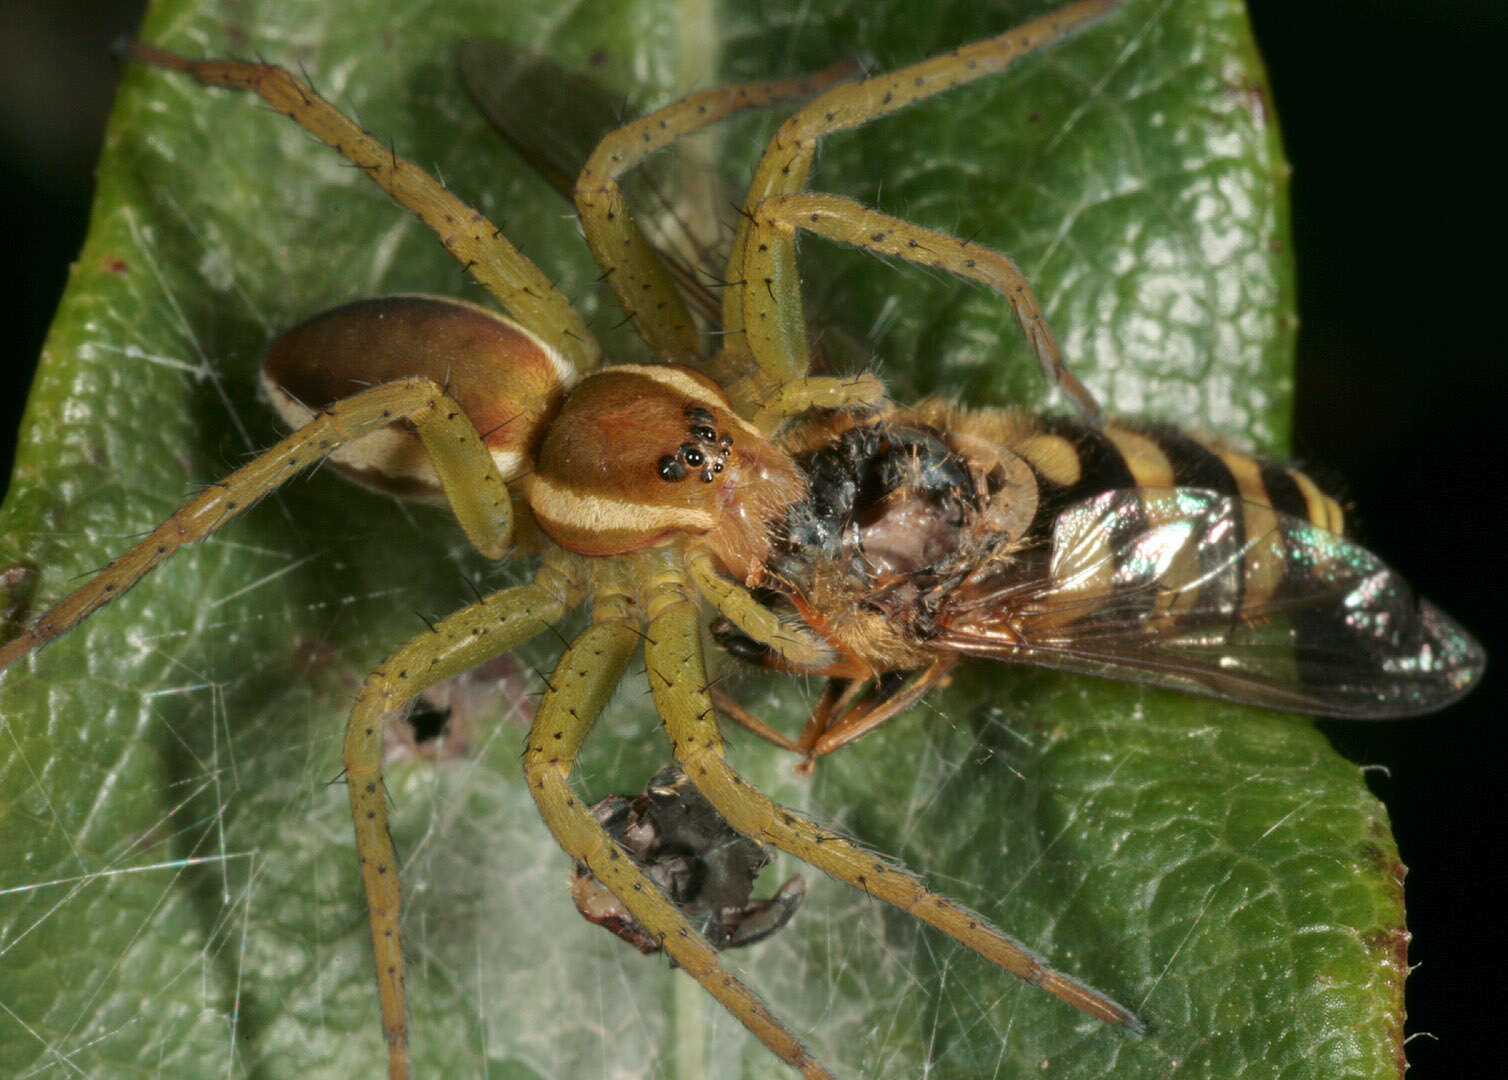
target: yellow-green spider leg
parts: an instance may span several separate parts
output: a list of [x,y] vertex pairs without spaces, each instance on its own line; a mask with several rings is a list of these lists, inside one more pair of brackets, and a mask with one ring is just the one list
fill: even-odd
[[[753,415],[751,423],[766,436],[773,435],[785,420],[814,408],[839,410],[854,409],[878,409],[888,401],[883,381],[870,373],[850,377],[808,376],[786,383],[765,398]],[[737,401],[737,391],[730,388],[730,397]]]
[[769,647],[795,668],[813,670],[827,666],[835,658],[832,650],[822,638],[796,622],[780,617],[756,599],[746,588],[722,575],[717,568],[715,558],[705,549],[693,547],[686,552],[685,567],[700,594],[745,635]]
[[887,216],[848,199],[832,195],[806,193],[771,196],[759,204],[749,225],[743,280],[755,287],[744,289],[745,339],[762,371],[792,369],[806,362],[806,333],[796,269],[793,262],[797,227],[880,255],[896,257],[980,282],[996,290],[1007,302],[1025,334],[1047,378],[1068,392],[1086,418],[1097,419],[1101,413],[1095,398],[1065,365],[1058,345],[1027,279],[1009,257],[974,243]]
[[733,828],[757,841],[774,846],[929,923],[1015,975],[1050,992],[1088,1014],[1135,1032],[1142,1026],[1131,1012],[1096,990],[1048,966],[1044,959],[989,924],[982,916],[931,892],[916,877],[780,806],[746,782],[726,761],[709,694],[696,603],[687,582],[672,570],[665,571],[647,593],[648,627],[644,654],[653,696],[671,739],[673,752],[687,775]]
[[[976,42],[896,71],[829,90],[807,104],[781,125],[765,150],[744,200],[744,215],[734,239],[726,274],[730,286],[724,294],[723,327],[729,349],[735,349],[745,326],[745,304],[742,293],[752,286],[743,276],[751,216],[759,205],[771,195],[795,193],[803,189],[821,137],[862,125],[963,84],[998,73],[1018,57],[1050,43],[1114,9],[1120,0],[1082,0],[997,36]],[[773,388],[806,373],[807,363],[804,340],[795,348],[770,357],[774,366],[760,369]],[[784,302],[796,289],[793,247],[782,256],[781,265],[793,268],[789,281],[776,282],[775,292]],[[791,236],[778,241],[793,246]]]
[[613,131],[602,139],[582,169],[575,188],[575,201],[589,247],[625,312],[631,316],[639,332],[662,360],[684,363],[701,355],[701,341],[687,308],[657,252],[642,235],[627,206],[618,179],[647,156],[740,111],[811,97],[853,71],[853,64],[842,64],[820,73],[788,79],[740,83],[694,94]]
[[530,733],[523,763],[528,784],[543,819],[567,854],[585,865],[663,945],[670,956],[780,1058],[813,1080],[832,1080],[831,1074],[813,1059],[802,1044],[749,989],[723,967],[715,951],[604,830],[570,786],[569,775],[583,741],[611,695],[641,637],[642,616],[633,595],[636,560],[612,561],[595,567],[591,598],[593,622],[569,647],[553,671]]
[[345,771],[373,943],[383,1027],[388,1047],[390,1079],[400,1080],[409,1076],[407,1014],[399,917],[401,900],[396,852],[389,831],[382,772],[385,724],[420,692],[509,651],[551,626],[581,599],[573,563],[558,557],[545,559],[532,583],[503,590],[459,611],[407,642],[367,677],[349,718],[344,749]]
[[446,249],[522,324],[583,373],[599,365],[601,350],[584,321],[551,280],[506,238],[492,222],[452,194],[428,172],[399,155],[321,97],[311,87],[276,65],[228,60],[192,60],[147,44],[135,43],[130,54],[138,62],[187,75],[202,84],[252,91],[365,172],[385,191],[439,236]]
[[485,445],[460,406],[429,379],[416,377],[388,383],[353,395],[316,414],[309,423],[227,477],[207,487],[132,548],[114,560],[0,650],[0,668],[67,631],[135,583],[184,544],[197,541],[232,520],[304,468],[315,464],[344,444],[403,419],[413,423],[430,454],[451,507],[473,545],[491,559],[505,555],[512,533],[512,499]]

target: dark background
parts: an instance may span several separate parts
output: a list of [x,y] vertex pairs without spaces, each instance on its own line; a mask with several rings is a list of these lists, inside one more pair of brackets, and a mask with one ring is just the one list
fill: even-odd
[[[1502,169],[1508,6],[1496,0],[1250,0],[1256,30],[1271,71],[1276,109],[1292,164],[1300,317],[1296,453],[1343,477],[1361,509],[1366,540],[1429,596],[1479,634],[1500,665],[1508,654],[1500,534],[1506,501],[1490,463],[1503,459],[1501,414],[1508,391],[1508,339],[1502,318],[1505,246]],[[1429,1078],[1487,1075],[1502,1068],[1503,900],[1492,874],[1506,853],[1498,788],[1505,760],[1502,714],[1508,702],[1498,666],[1470,700],[1440,716],[1389,724],[1327,724],[1331,737],[1353,761],[1384,766],[1370,781],[1389,806],[1406,864],[1415,971],[1408,984],[1413,1075]],[[84,228],[101,128],[116,76],[108,46],[135,27],[140,0],[0,0],[0,195],[9,234],[0,256],[9,331],[0,373],[0,478],[6,475],[27,379]]]

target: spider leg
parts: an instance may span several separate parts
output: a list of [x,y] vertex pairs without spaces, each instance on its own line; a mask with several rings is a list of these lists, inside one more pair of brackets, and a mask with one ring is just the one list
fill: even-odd
[[585,322],[551,280],[486,217],[461,201],[425,170],[405,159],[317,94],[310,86],[276,65],[232,60],[194,60],[139,42],[131,44],[130,58],[148,65],[186,75],[205,85],[252,91],[369,175],[385,191],[427,225],[475,279],[490,291],[507,311],[584,373],[600,363],[600,348]]
[[[763,400],[752,419],[753,425],[766,435],[773,434],[787,418],[796,416],[812,408],[831,409],[850,409],[879,408],[887,402],[884,384],[874,375],[862,374],[854,377],[841,378],[821,376],[809,376],[796,379],[784,384]],[[802,317],[799,309],[795,317]]]
[[753,993],[723,967],[713,948],[614,842],[569,785],[569,775],[581,745],[619,681],[630,656],[641,640],[639,611],[631,596],[630,574],[619,580],[600,572],[592,594],[593,623],[572,643],[556,666],[530,732],[524,762],[527,783],[544,820],[565,852],[587,868],[701,985],[780,1058],[813,1080],[832,1080],[831,1074],[813,1059],[802,1044]]
[[686,553],[685,566],[698,591],[741,632],[767,646],[798,671],[820,669],[832,661],[834,653],[823,639],[793,620],[783,619],[759,602],[747,589],[719,573],[712,555],[703,548],[692,546]]
[[1007,256],[964,240],[881,214],[846,198],[821,194],[773,195],[760,203],[749,226],[743,279],[756,287],[743,289],[746,341],[762,371],[803,370],[806,360],[806,332],[795,265],[795,232],[798,227],[878,254],[936,268],[989,285],[1007,301],[1049,380],[1069,393],[1084,416],[1097,420],[1101,411],[1093,396],[1068,369],[1039,304],[1024,275]]
[[792,854],[815,867],[929,923],[1019,977],[1042,988],[1092,1016],[1135,1032],[1143,1030],[1140,1021],[1127,1009],[1083,983],[1048,966],[1044,959],[989,924],[983,917],[928,890],[916,877],[780,806],[750,785],[726,761],[708,691],[697,606],[688,584],[668,567],[646,592],[648,622],[645,656],[652,692],[671,739],[674,754],[694,784],[737,831]]
[[[737,332],[745,328],[747,304],[742,294],[766,288],[744,274],[746,248],[752,244],[750,223],[756,208],[770,196],[799,192],[804,186],[821,137],[854,128],[966,83],[998,73],[1016,58],[1052,42],[1115,8],[1120,0],[1081,0],[1007,32],[898,70],[825,91],[784,122],[768,144],[745,198],[743,215],[732,246],[726,276],[730,284],[724,295],[723,330],[730,335],[727,348],[736,348]],[[760,361],[760,371],[773,387],[805,374],[808,365],[804,325],[785,347]],[[794,271],[794,236],[784,234],[773,239],[784,248],[775,263]],[[798,284],[793,271],[788,279],[775,283],[781,303],[788,303]]]
[[505,653],[549,627],[580,600],[581,589],[568,562],[546,560],[532,583],[501,591],[455,613],[403,645],[367,677],[350,716],[344,747],[345,770],[373,944],[383,1026],[388,1046],[390,1079],[401,1080],[409,1075],[407,1015],[399,918],[400,898],[397,855],[389,832],[382,769],[385,723],[410,700],[425,689]]
[[408,378],[373,387],[327,407],[303,427],[188,502],[139,543],[113,561],[0,650],[0,669],[72,628],[104,604],[123,593],[181,546],[198,540],[228,523],[304,468],[315,464],[344,444],[403,419],[413,423],[425,444],[453,511],[472,544],[491,559],[505,555],[512,533],[512,499],[485,445],[460,406],[428,378]]
[[618,179],[652,153],[740,111],[812,96],[853,72],[853,64],[840,64],[819,73],[788,79],[740,83],[695,94],[608,133],[590,156],[575,185],[575,202],[590,249],[625,312],[631,316],[639,332],[661,358],[680,363],[702,354],[697,329],[659,254],[645,238],[628,210]]

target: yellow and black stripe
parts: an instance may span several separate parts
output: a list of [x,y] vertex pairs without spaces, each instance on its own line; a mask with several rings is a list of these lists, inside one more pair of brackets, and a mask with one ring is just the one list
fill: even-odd
[[1097,429],[1070,417],[1038,417],[1010,448],[1031,465],[1045,496],[1041,513],[1048,513],[1109,491],[1134,487],[1151,489],[1182,487],[1208,490],[1309,522],[1338,536],[1344,533],[1344,510],[1303,472],[1164,425],[1139,425],[1114,420]]
[[[1267,542],[1280,527],[1279,516],[1299,519],[1338,536],[1345,520],[1340,506],[1300,471],[1164,425],[1140,425],[1114,421],[1097,428],[1068,417],[1028,418],[1021,436],[1011,447],[1033,470],[1039,486],[1037,515],[1027,535],[1049,538],[1061,513],[1113,491],[1138,490],[1147,494],[1140,507],[1122,504],[1092,549],[1079,551],[1072,562],[1080,577],[1072,586],[1075,594],[1116,600],[1121,618],[1127,603],[1139,605],[1148,620],[1176,619],[1182,611],[1229,612],[1235,620],[1243,610],[1267,600],[1286,585],[1297,585],[1305,569],[1301,560],[1290,559],[1282,543]],[[1152,498],[1176,489],[1197,489],[1235,500],[1241,511],[1227,516],[1196,543],[1175,552],[1184,564],[1163,572],[1160,581],[1197,583],[1197,588],[1133,590],[1138,575],[1127,565],[1140,555],[1138,541],[1163,522],[1151,520],[1153,504],[1176,516],[1175,503]],[[1047,575],[1051,544],[1037,548],[1035,572]],[[1093,611],[1061,614],[1063,624],[1093,617]]]

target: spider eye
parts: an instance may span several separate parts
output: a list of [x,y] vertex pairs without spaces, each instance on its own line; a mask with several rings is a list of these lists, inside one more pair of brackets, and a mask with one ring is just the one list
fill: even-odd
[[715,430],[709,426],[698,425],[691,428],[691,435],[695,438],[705,443],[714,444],[717,442],[717,434]]
[[667,482],[673,482],[683,480],[687,474],[685,467],[675,455],[665,455],[658,463],[658,475]]
[[694,468],[698,468],[704,464],[705,457],[699,449],[693,446],[683,446],[680,451],[680,457],[686,464]]

